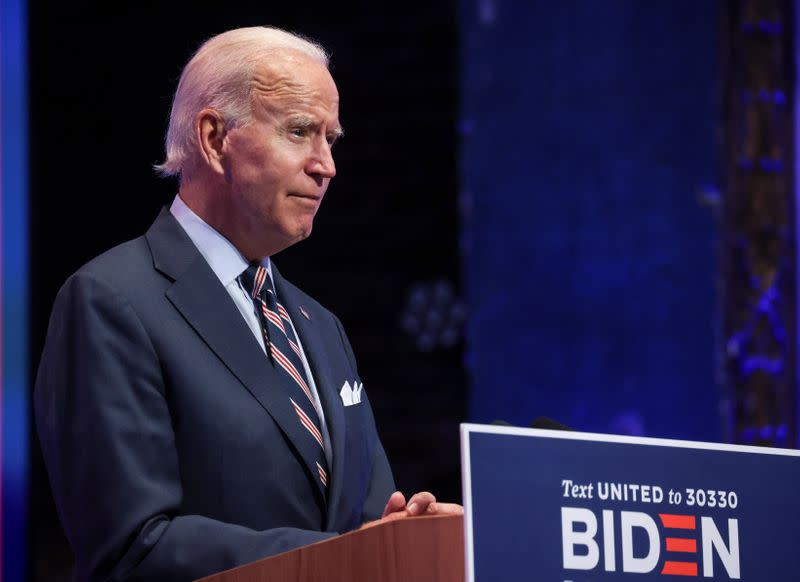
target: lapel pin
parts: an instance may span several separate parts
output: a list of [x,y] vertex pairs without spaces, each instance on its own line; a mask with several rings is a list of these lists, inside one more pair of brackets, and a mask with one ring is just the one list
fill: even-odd
[[304,317],[308,320],[310,321],[311,318],[310,317],[306,310],[305,310],[303,306],[301,306],[300,305],[299,310]]

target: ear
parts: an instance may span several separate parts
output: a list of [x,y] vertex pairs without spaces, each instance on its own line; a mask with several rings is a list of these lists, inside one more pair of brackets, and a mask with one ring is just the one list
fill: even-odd
[[199,147],[199,152],[201,160],[211,171],[220,175],[224,174],[223,162],[223,151],[224,139],[226,135],[225,121],[220,113],[216,110],[207,108],[199,112],[195,119],[195,132]]

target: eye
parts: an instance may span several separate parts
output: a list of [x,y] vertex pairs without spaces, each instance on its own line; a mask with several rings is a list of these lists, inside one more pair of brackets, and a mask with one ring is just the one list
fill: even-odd
[[300,138],[306,137],[308,133],[308,129],[303,127],[297,127],[290,130],[290,134],[293,136]]
[[326,138],[328,145],[332,147],[337,141],[339,136],[337,135],[339,134],[330,134],[326,136]]

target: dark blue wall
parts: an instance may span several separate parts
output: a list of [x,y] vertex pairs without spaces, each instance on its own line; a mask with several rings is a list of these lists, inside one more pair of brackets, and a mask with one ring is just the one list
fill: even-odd
[[28,355],[27,334],[28,312],[28,194],[27,27],[27,0],[0,0],[0,462],[2,485],[0,500],[0,580],[15,582],[24,580],[25,569],[28,468]]
[[719,395],[715,380],[716,296],[716,222],[710,210],[698,203],[698,189],[718,181],[718,12],[716,2],[618,0],[607,2],[569,0],[565,2],[462,0],[462,180],[465,283],[470,310],[467,363],[471,376],[470,417],[477,422],[501,418],[522,425],[543,414],[583,430],[720,440]]

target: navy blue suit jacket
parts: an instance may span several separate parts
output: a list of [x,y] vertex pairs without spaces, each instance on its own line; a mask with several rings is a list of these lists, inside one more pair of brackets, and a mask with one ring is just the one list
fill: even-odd
[[378,517],[395,486],[364,390],[361,404],[344,407],[339,392],[345,382],[360,381],[351,347],[338,318],[273,271],[277,291],[293,320],[312,369],[329,428],[333,452],[329,495],[322,495],[315,471],[298,452],[295,443],[306,437],[272,366],[225,289],[176,220],[165,209],[144,236],[116,247],[84,266],[65,283],[55,302],[35,388],[35,410],[38,433],[60,517],[76,557],[76,577],[81,580],[189,580],[327,538]]

